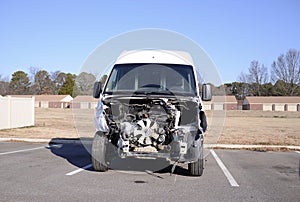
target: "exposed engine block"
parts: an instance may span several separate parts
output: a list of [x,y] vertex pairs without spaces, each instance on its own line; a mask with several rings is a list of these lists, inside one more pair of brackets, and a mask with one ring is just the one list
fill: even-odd
[[153,100],[147,100],[147,103],[139,103],[139,100],[130,100],[130,102],[126,102],[110,103],[110,107],[105,111],[108,116],[108,121],[110,128],[114,128],[113,135],[118,135],[118,140],[117,147],[129,147],[128,150],[135,151],[142,151],[142,148],[148,148],[152,147],[151,151],[154,152],[164,149],[164,146],[168,144],[172,141],[172,134],[177,127],[180,117],[180,112],[178,107],[173,104],[161,99]]
[[175,99],[152,98],[150,99],[123,99],[125,98],[119,99],[115,98],[112,100],[108,99],[103,102],[105,109],[104,107],[106,121],[109,128],[109,134],[111,142],[117,147],[125,151],[150,152],[157,152],[164,149],[166,150],[176,135],[181,125],[185,126],[189,125],[197,128],[199,108],[197,102],[189,100],[179,102]]

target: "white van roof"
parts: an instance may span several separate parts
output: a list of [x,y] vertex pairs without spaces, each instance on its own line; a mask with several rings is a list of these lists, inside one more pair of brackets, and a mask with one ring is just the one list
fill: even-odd
[[160,50],[133,50],[129,51],[123,51],[116,61],[115,64],[120,64],[141,63],[147,63],[166,64],[177,64],[190,65],[194,66],[193,60],[190,54],[186,52],[182,51]]

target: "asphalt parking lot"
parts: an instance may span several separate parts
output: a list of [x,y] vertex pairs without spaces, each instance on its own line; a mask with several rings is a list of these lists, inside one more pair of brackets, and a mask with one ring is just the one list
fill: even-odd
[[[52,145],[10,142],[0,142],[0,201],[300,201],[300,152],[267,152],[236,150],[208,150],[209,155],[206,157],[204,174],[200,177],[192,177],[187,174],[186,166],[182,165],[177,166],[174,173],[170,175],[171,169],[167,168],[158,172],[140,172],[129,170],[110,170],[104,173],[96,172],[92,170],[88,145],[86,148],[78,144],[58,144]],[[139,159],[134,163],[139,163]]]

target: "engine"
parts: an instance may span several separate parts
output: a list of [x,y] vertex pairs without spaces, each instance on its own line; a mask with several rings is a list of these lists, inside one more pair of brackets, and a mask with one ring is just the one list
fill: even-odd
[[168,144],[172,141],[174,132],[176,131],[181,117],[180,106],[178,102],[164,99],[144,99],[115,100],[105,104],[109,107],[105,110],[106,116],[106,120],[110,129],[111,142],[119,148],[123,148],[123,151],[148,152],[156,152],[168,148]]

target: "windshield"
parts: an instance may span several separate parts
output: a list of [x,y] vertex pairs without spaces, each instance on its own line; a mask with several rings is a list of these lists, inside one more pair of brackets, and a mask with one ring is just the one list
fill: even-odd
[[109,78],[107,84],[103,93],[112,94],[124,93],[141,94],[167,94],[172,95],[176,94],[191,95],[196,95],[196,85],[192,66],[188,65],[166,64],[119,64],[115,65]]

